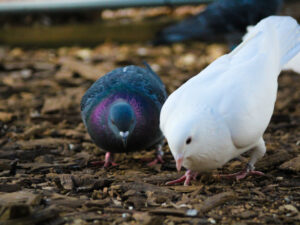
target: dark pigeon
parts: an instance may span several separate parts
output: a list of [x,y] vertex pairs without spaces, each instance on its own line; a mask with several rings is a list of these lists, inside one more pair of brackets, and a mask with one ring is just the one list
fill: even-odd
[[167,44],[177,42],[182,42],[190,40],[209,41],[209,42],[220,41],[227,41],[231,45],[237,45],[241,40],[242,35],[246,32],[247,26],[254,25],[264,18],[277,13],[282,5],[282,0],[217,0],[208,6],[204,11],[199,14],[184,20],[176,24],[168,26],[158,33],[157,37],[153,44]]
[[156,147],[159,153],[158,158],[161,162],[161,150],[164,139],[159,127],[159,118],[161,108],[167,97],[165,86],[147,63],[145,68],[132,65],[115,69],[99,79],[90,87],[84,95],[81,102],[81,113],[83,121],[91,138],[99,147],[107,152],[106,154],[104,166],[114,165],[111,158],[111,153],[123,153]]

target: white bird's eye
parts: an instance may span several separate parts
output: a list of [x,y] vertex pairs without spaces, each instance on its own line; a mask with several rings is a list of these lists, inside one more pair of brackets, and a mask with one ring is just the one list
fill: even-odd
[[190,138],[189,136],[186,141],[186,144],[190,144],[192,140],[191,136]]

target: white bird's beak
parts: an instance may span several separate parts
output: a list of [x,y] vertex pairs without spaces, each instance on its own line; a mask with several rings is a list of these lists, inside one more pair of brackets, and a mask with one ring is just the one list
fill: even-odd
[[184,159],[183,155],[182,155],[178,156],[178,158],[176,160],[176,167],[178,172],[180,172],[182,166],[183,160]]

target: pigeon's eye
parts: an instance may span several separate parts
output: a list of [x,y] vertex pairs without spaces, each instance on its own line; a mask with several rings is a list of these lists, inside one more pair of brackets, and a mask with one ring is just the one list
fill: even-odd
[[115,121],[113,120],[111,120],[111,123],[115,125]]
[[190,138],[189,136],[186,141],[186,144],[190,144],[192,140],[191,136]]

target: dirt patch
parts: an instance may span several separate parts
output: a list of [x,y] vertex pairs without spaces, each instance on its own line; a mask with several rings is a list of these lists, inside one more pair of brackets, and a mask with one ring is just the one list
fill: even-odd
[[300,122],[300,76],[291,72],[284,72],[279,79],[279,91],[274,115],[265,136],[268,151],[264,158],[255,167],[266,173],[267,177],[249,177],[239,182],[218,179],[213,174],[235,172],[242,168],[247,160],[247,156],[241,161],[232,161],[220,170],[204,176],[193,182],[190,187],[176,186],[164,186],[165,182],[179,177],[172,157],[166,145],[164,149],[166,163],[150,168],[140,159],[154,157],[155,151],[145,151],[127,154],[116,154],[116,160],[120,165],[106,170],[93,166],[89,162],[104,158],[104,153],[92,143],[81,120],[79,104],[82,96],[92,82],[114,68],[130,64],[142,65],[142,60],[146,60],[161,77],[170,93],[184,82],[201,70],[217,57],[226,52],[224,45],[208,45],[199,43],[175,44],[169,47],[163,46],[157,47],[141,44],[121,44],[105,43],[93,48],[70,48],[26,50],[18,48],[0,48],[0,223],[13,224],[194,224],[299,224],[300,190],[299,160]]

